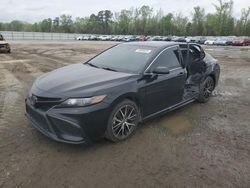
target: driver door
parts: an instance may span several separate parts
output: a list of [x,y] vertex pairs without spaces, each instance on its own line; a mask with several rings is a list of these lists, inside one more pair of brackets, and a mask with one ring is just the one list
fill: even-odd
[[[187,74],[186,69],[182,67],[180,62],[181,58],[179,50],[177,46],[164,49],[147,70],[147,72],[153,73],[153,77],[146,79],[145,86],[146,95],[145,96],[146,103],[144,111],[144,115],[147,116],[165,109],[178,103],[182,101],[183,99],[185,80],[186,82]],[[158,74],[153,71],[158,67],[165,67],[169,69],[169,73],[163,74]]]

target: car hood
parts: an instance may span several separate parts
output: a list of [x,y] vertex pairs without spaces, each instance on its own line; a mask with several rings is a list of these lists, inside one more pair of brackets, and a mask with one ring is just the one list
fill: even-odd
[[106,70],[92,67],[87,65],[81,64],[75,64],[60,68],[39,77],[35,82],[33,86],[37,88],[40,92],[36,93],[39,96],[48,96],[50,97],[54,95],[58,97],[58,96],[63,97],[85,97],[94,95],[96,93],[101,94],[105,93],[101,93],[111,88],[120,84],[130,78],[133,74],[124,73],[111,71]]

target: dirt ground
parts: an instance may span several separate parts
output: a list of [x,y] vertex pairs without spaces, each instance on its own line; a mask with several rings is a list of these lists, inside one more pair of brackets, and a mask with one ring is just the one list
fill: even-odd
[[69,64],[82,62],[115,43],[109,42],[79,42],[11,41],[12,54],[0,54],[0,187],[18,187],[31,188],[36,187],[40,188],[47,187],[191,187],[228,187],[250,188],[250,47],[217,47],[207,46],[206,50],[219,60],[221,68],[221,76],[219,84],[210,101],[205,104],[194,103],[170,113],[142,124],[137,130],[136,134],[125,142],[114,144],[103,140],[90,147],[58,143],[49,139],[30,126],[24,115],[24,99],[34,79],[44,73]]

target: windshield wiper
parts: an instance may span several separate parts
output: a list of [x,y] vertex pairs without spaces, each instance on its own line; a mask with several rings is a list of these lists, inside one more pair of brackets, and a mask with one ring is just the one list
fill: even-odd
[[117,70],[111,68],[105,67],[101,67],[102,69],[112,71],[117,72]]
[[100,68],[106,70],[117,72],[117,70],[107,67],[99,67],[91,63],[85,63],[88,65],[96,68]]
[[101,68],[91,63],[86,63],[86,64],[96,68]]

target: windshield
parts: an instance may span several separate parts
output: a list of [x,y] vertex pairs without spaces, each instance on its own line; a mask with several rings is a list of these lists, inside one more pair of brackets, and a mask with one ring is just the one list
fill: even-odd
[[152,47],[132,45],[121,44],[121,45],[116,46],[104,52],[87,62],[90,65],[99,68],[104,68],[104,69],[116,71],[130,73],[138,73],[142,72],[148,61],[151,56],[152,56],[154,48]]

